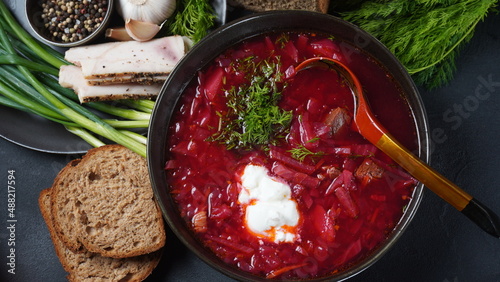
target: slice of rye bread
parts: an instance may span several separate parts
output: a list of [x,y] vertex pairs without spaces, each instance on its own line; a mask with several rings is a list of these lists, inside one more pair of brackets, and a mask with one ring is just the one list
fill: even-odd
[[242,7],[249,10],[258,12],[274,10],[305,10],[326,13],[328,12],[329,4],[330,0],[229,0],[228,2],[231,6]]
[[120,145],[107,145],[97,148],[91,149],[81,159],[72,161],[57,175],[52,186],[51,211],[54,221],[54,228],[62,242],[71,250],[78,251],[84,248],[89,251],[107,257],[121,258],[136,256],[153,252],[161,248],[165,243],[165,230],[161,212],[154,199],[145,158]]
[[147,278],[158,264],[160,260],[162,249],[152,253],[135,257],[118,259],[106,257],[83,250],[79,252],[73,252],[64,245],[56,233],[53,227],[53,220],[51,212],[51,188],[42,190],[39,196],[38,202],[41,213],[49,230],[50,236],[54,245],[55,251],[64,269],[68,273],[67,277],[69,281],[142,281]]

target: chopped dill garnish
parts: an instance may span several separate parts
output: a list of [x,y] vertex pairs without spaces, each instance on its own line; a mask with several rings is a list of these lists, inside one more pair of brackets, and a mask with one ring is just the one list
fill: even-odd
[[257,63],[253,60],[241,60],[245,68],[253,68],[253,72],[248,72],[248,77],[249,83],[242,85],[237,88],[233,87],[226,92],[228,110],[227,114],[221,117],[219,131],[209,139],[226,145],[228,149],[243,149],[248,150],[253,148],[270,144],[276,144],[278,138],[283,138],[284,132],[288,131],[292,116],[292,111],[285,111],[278,106],[278,103],[281,98],[281,92],[278,85],[281,82],[283,74],[279,71],[279,58],[275,57],[276,62],[267,60],[263,60]]
[[307,141],[307,143],[312,143],[320,140],[320,138],[319,137],[315,137]]
[[290,39],[290,37],[288,33],[282,33],[275,41],[277,46],[280,46],[280,48],[283,48]]
[[293,158],[302,162],[307,156],[316,157],[320,157],[325,155],[325,153],[321,151],[317,152],[313,152],[308,149],[304,146],[303,145],[299,145],[299,146],[290,150],[288,150],[292,155]]

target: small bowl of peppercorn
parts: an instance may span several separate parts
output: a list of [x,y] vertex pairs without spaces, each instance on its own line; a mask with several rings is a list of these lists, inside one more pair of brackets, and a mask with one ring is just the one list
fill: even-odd
[[26,0],[26,13],[28,21],[33,31],[41,41],[47,44],[59,47],[72,47],[87,44],[102,37],[112,16],[113,10],[113,0]]

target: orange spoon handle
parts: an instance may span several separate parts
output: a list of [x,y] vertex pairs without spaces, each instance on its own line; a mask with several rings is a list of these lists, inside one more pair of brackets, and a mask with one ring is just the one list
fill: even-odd
[[432,191],[465,215],[485,231],[496,238],[500,238],[500,219],[496,214],[463,190],[422,161],[400,144],[390,134],[386,133],[381,136],[378,142],[374,143],[378,148],[389,156],[408,172]]
[[461,212],[465,208],[473,197],[436,171],[414,155],[388,134],[384,134],[375,145],[382,151],[394,160],[403,168],[436,194]]

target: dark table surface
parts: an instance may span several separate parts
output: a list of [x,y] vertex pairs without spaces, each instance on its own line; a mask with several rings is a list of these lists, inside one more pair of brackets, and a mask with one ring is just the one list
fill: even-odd
[[[421,89],[421,93],[429,118],[433,144],[432,163],[433,167],[495,211],[500,214],[500,38],[500,15],[491,14],[478,25],[473,39],[463,50],[457,62],[457,72],[454,79],[447,85],[431,91]],[[448,282],[479,281],[500,281],[500,241],[482,231],[462,215],[429,191],[426,192],[418,212],[407,230],[391,250],[370,268],[350,280],[353,281],[425,281]],[[55,254],[49,235],[38,208],[37,198],[41,190],[50,186],[54,178],[61,168],[78,155],[52,154],[28,149],[0,138],[0,254],[0,281],[64,281],[66,275]],[[170,233],[163,260],[147,281],[232,281],[208,266],[182,245],[176,237]],[[13,169],[16,181],[15,233],[9,231],[7,189],[8,171]],[[15,275],[7,272],[10,253],[9,239],[13,234],[15,243]]]

